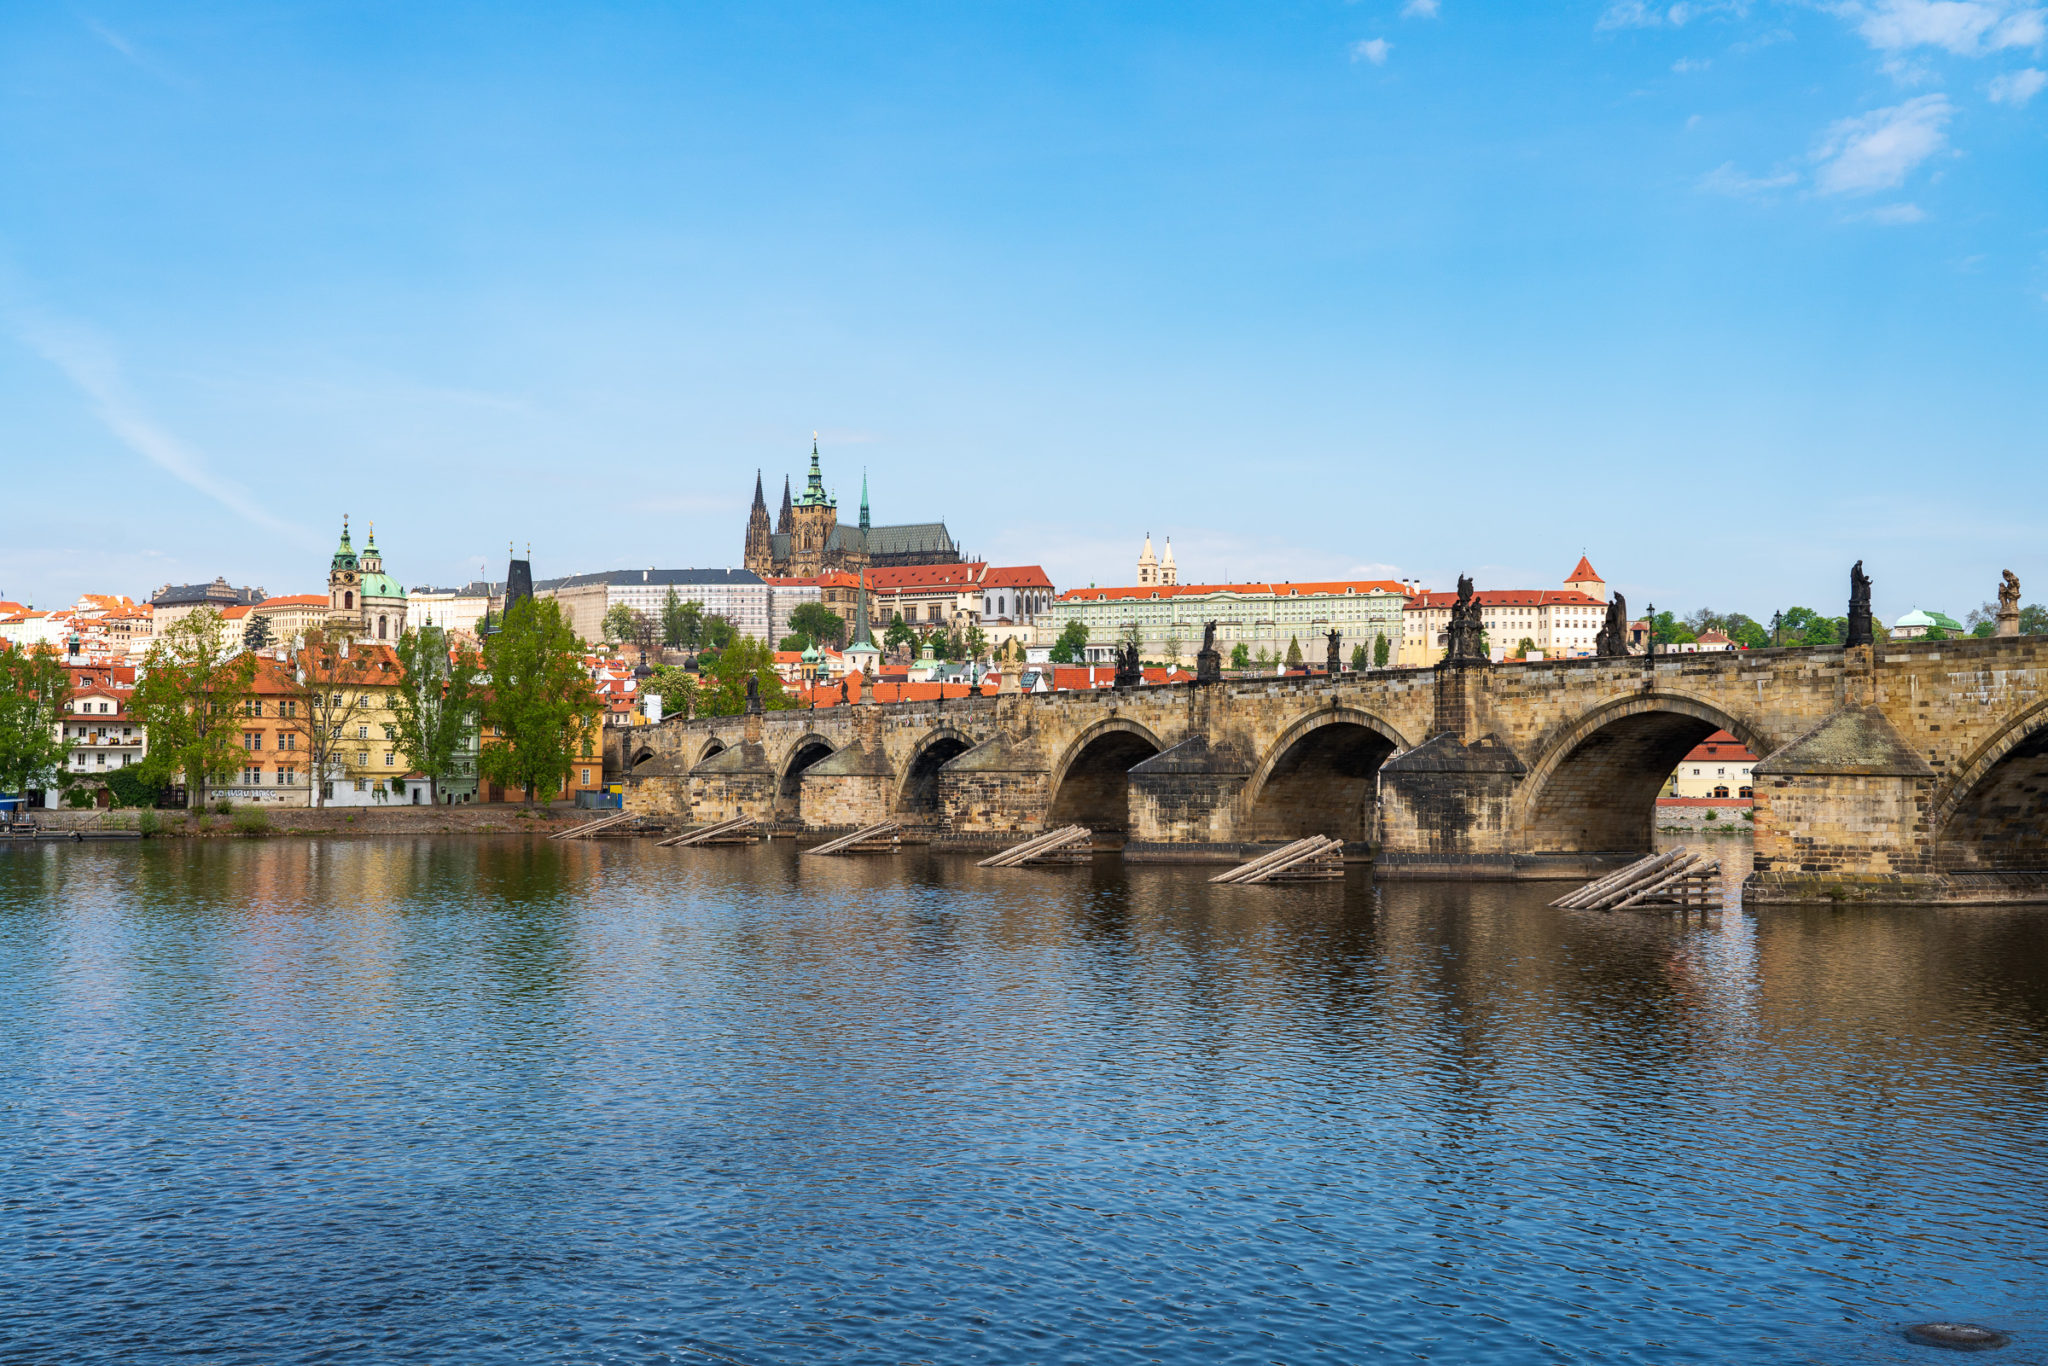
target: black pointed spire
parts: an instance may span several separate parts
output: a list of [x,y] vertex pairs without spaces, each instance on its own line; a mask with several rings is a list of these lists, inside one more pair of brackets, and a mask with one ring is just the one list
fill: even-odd
[[765,512],[765,501],[761,471],[757,468],[756,488],[753,499],[752,509]]
[[785,489],[781,507],[777,529],[778,534],[789,534],[793,529],[793,506],[790,479],[785,475]]

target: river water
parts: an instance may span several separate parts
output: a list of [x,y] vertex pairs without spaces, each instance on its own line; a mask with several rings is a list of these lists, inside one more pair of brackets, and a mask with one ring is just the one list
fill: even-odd
[[961,857],[798,858],[788,845],[681,852],[630,841],[569,845],[508,839],[173,841],[0,850],[0,1361],[267,1362],[1885,1362],[1926,1360],[1897,1330],[1929,1317],[1983,1321],[2016,1334],[2000,1361],[2048,1360],[2048,909],[1590,915],[1546,909],[1557,885],[1339,884],[1212,889],[1202,868],[980,870]]

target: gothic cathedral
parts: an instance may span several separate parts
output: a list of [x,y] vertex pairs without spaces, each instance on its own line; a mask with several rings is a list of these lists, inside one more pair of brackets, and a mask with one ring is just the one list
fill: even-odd
[[815,438],[805,492],[793,499],[787,478],[779,518],[771,525],[759,471],[746,534],[744,567],[767,578],[811,578],[828,572],[859,573],[863,568],[958,563],[962,558],[943,522],[872,527],[867,486],[864,476],[857,527],[838,524],[836,498],[825,489],[818,450]]

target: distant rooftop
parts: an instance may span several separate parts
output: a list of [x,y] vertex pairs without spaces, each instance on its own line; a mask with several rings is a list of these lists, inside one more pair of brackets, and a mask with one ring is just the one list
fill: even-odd
[[562,589],[597,585],[616,586],[643,584],[659,586],[708,585],[756,585],[766,583],[758,573],[742,569],[654,569],[650,568],[590,573],[534,582],[535,591],[558,591]]

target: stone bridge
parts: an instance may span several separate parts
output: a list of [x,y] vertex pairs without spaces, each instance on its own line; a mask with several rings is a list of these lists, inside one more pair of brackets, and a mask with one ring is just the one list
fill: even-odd
[[1319,832],[1341,837],[1382,876],[1581,877],[1652,846],[1656,794],[1679,760],[1712,730],[1728,729],[1757,753],[1753,901],[2048,899],[2048,637],[2022,637],[1380,671],[1342,677],[1241,680],[1111,691],[998,696],[665,722],[620,733],[628,810],[696,823],[745,814],[786,828],[826,831],[892,818],[939,841],[995,842],[1064,823],[1088,824],[1136,859],[1236,858],[1255,845]]

